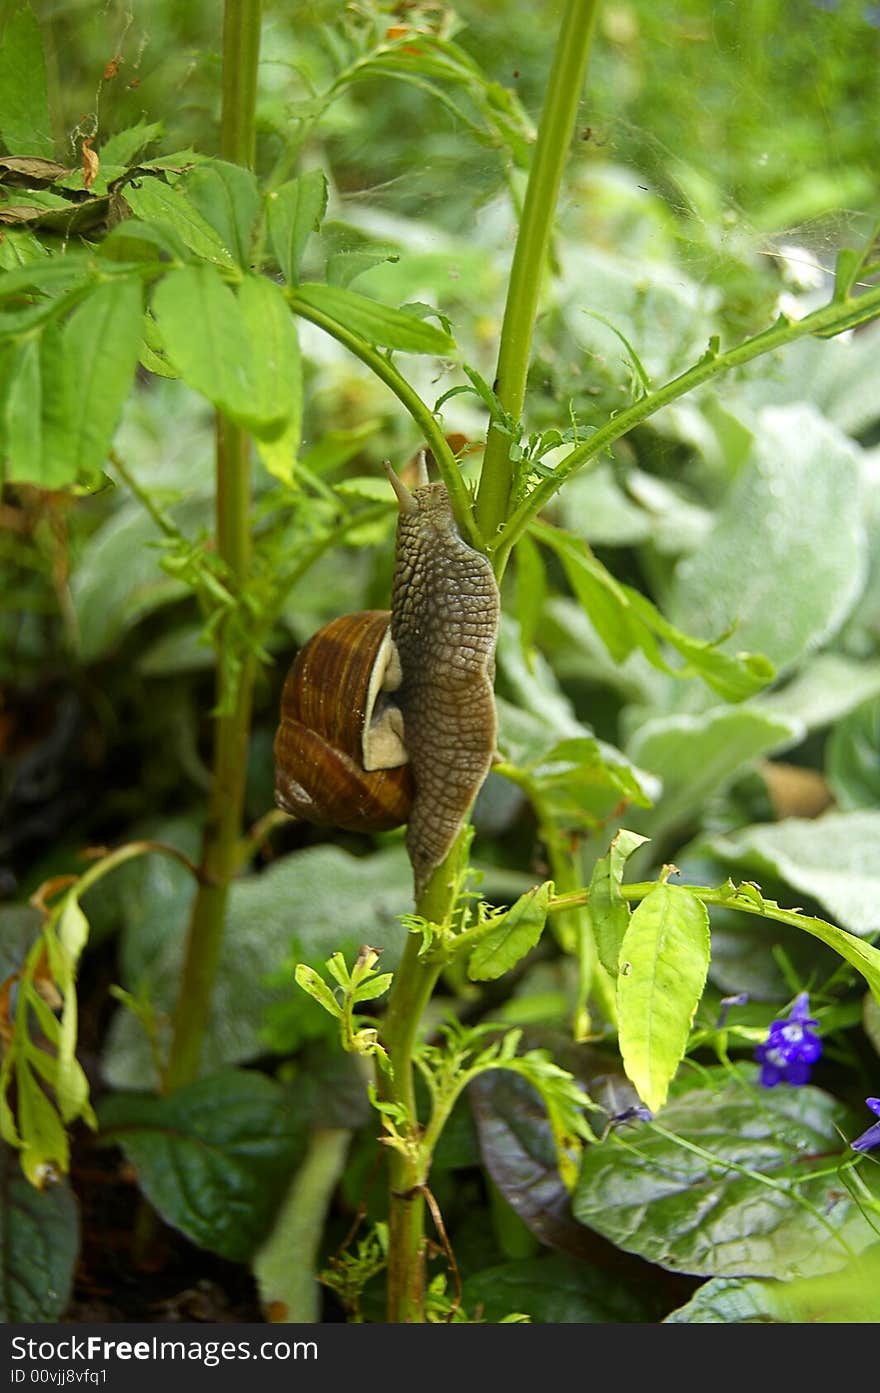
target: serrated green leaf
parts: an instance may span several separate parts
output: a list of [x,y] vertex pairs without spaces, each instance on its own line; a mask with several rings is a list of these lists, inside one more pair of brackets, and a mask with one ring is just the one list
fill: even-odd
[[297,288],[291,300],[294,310],[300,305],[316,310],[348,331],[357,334],[371,344],[407,352],[444,355],[455,351],[455,342],[447,333],[421,319],[368,298],[348,289],[317,283],[305,283]]
[[550,897],[554,888],[552,882],[545,882],[520,897],[477,945],[470,957],[468,965],[468,976],[475,981],[495,980],[508,971],[528,953],[539,941],[546,922]]
[[56,1322],[64,1315],[69,1302],[79,1244],[79,1223],[76,1201],[67,1183],[63,1181],[41,1191],[33,1187],[23,1176],[15,1150],[0,1143],[0,1192],[5,1196],[0,1218],[0,1323],[9,1325]]
[[124,198],[137,217],[147,222],[168,225],[193,252],[209,261],[222,265],[234,265],[234,254],[213,227],[192,204],[183,191],[170,186],[157,177],[150,176],[142,179],[137,186],[127,184]]
[[230,1069],[190,1084],[164,1097],[120,1093],[106,1098],[98,1113],[104,1141],[120,1144],[137,1171],[140,1187],[164,1220],[187,1235],[192,1241],[233,1261],[247,1260],[267,1234],[273,1216],[305,1145],[306,1130],[296,1113],[291,1096],[263,1074]]
[[645,1105],[655,1114],[663,1106],[672,1080],[685,1051],[691,1024],[704,987],[708,970],[710,943],[708,911],[699,899],[682,887],[661,883],[634,909],[621,944],[617,985],[620,1047],[625,1070]]
[[626,861],[639,846],[645,844],[647,838],[621,828],[611,842],[608,853],[595,863],[590,883],[588,909],[593,928],[599,960],[615,981],[618,971],[621,945],[629,922],[630,910],[620,893]]
[[322,170],[311,170],[288,182],[269,194],[267,199],[269,235],[276,258],[288,283],[293,285],[297,284],[302,253],[309,235],[319,227],[325,213],[327,202],[327,182]]
[[132,164],[136,155],[140,153],[163,133],[162,122],[148,122],[143,119],[133,126],[113,134],[100,147],[100,162],[127,167]]
[[199,164],[187,177],[183,186],[185,194],[191,204],[217,234],[223,245],[229,250],[240,267],[246,270],[250,264],[253,233],[260,206],[260,196],[256,179],[252,171],[227,161],[213,159]]
[[338,1019],[342,1017],[342,1007],[327,984],[316,971],[307,965],[301,963],[296,966],[294,977],[297,984],[331,1015]]
[[[123,279],[98,286],[72,314],[63,329],[64,372],[66,388],[63,430],[64,452],[72,478],[95,474],[104,463],[134,377],[140,349],[143,307],[140,281]],[[57,420],[46,445],[57,450],[60,446],[61,422]]]
[[29,4],[23,2],[9,15],[3,28],[0,46],[0,134],[8,150],[20,155],[30,155],[51,158],[54,151],[48,105],[45,58],[40,26]]

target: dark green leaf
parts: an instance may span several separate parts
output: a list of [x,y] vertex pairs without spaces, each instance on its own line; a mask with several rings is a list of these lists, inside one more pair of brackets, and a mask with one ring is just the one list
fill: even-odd
[[470,1316],[481,1312],[480,1319],[489,1323],[501,1322],[508,1314],[523,1313],[537,1323],[612,1324],[655,1320],[659,1312],[659,1303],[647,1287],[640,1293],[605,1269],[558,1253],[508,1263],[483,1270],[467,1278],[463,1290],[463,1305]]
[[140,1187],[164,1220],[186,1234],[192,1241],[234,1261],[246,1261],[266,1235],[274,1213],[305,1148],[305,1130],[286,1091],[265,1076],[250,1072],[230,1070],[207,1077],[162,1098],[143,1094],[119,1094],[106,1098],[98,1114],[104,1141],[119,1143],[137,1170]]
[[[815,1087],[759,1089],[754,1067],[741,1065],[735,1079],[723,1067],[701,1071],[701,1086],[677,1086],[662,1115],[662,1129],[643,1123],[613,1131],[603,1143],[585,1150],[574,1208],[578,1218],[617,1245],[671,1270],[710,1276],[791,1277],[836,1269],[875,1239],[869,1219],[840,1182],[838,1163],[848,1155],[840,1135],[855,1136],[860,1122],[832,1098]],[[877,1191],[880,1185],[867,1170],[862,1178]]]
[[547,592],[546,575],[540,552],[527,533],[520,538],[516,548],[516,614],[523,646],[527,650],[533,645],[543,615]]
[[68,1305],[79,1244],[79,1223],[76,1202],[67,1183],[62,1181],[41,1191],[29,1183],[21,1172],[16,1151],[0,1141],[0,1192],[4,1196],[0,1209],[0,1322],[11,1325],[59,1321]]
[[525,1078],[498,1069],[478,1077],[467,1090],[475,1118],[483,1162],[494,1182],[522,1220],[542,1242],[578,1256],[590,1253],[590,1244],[571,1213],[571,1197],[560,1176],[553,1132],[539,1094]]
[[150,123],[142,119],[136,125],[115,133],[100,146],[100,158],[102,164],[128,167],[132,165],[136,156],[164,132],[161,122]]
[[348,331],[356,334],[372,344],[408,352],[445,355],[455,350],[455,342],[448,334],[419,318],[369,299],[352,291],[335,286],[307,283],[298,287],[292,300],[294,310],[300,305],[313,309]]
[[476,947],[470,957],[468,965],[468,976],[475,981],[495,980],[508,971],[528,953],[539,941],[545,925],[550,897],[553,891],[553,882],[545,882],[521,896]]
[[3,29],[0,44],[0,134],[8,150],[17,154],[37,156],[51,159],[54,151],[48,105],[45,62],[40,26],[29,4],[19,5],[9,16]]
[[299,268],[303,250],[308,237],[321,224],[327,204],[327,182],[322,170],[311,170],[290,181],[268,195],[268,222],[270,239],[276,258],[289,285],[295,285],[299,278]]
[[[266,1052],[290,1053],[304,1041],[338,1034],[338,1025],[294,985],[294,968],[300,960],[321,971],[330,953],[339,950],[352,962],[364,942],[383,949],[382,967],[395,969],[407,934],[395,917],[411,908],[411,868],[402,846],[391,846],[373,855],[356,857],[334,846],[318,846],[279,859],[262,873],[235,881],[232,890],[204,1057],[215,1066],[253,1059]],[[193,883],[191,876],[165,858],[153,858],[144,883],[137,878],[127,899],[123,945],[126,987],[134,991],[146,987],[159,1012],[171,1012],[179,987],[182,954]],[[142,1087],[154,1078],[154,1068],[143,1030],[129,1012],[115,1017],[104,1056],[104,1072],[116,1087]]]
[[634,908],[621,945],[617,986],[620,1049],[627,1074],[645,1105],[655,1114],[665,1103],[668,1089],[686,1049],[690,1027],[706,981],[710,949],[708,912],[702,902],[686,889],[666,883],[658,885]]

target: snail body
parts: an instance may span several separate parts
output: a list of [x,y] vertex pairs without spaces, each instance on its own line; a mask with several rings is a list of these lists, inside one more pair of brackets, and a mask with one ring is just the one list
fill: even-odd
[[429,483],[422,463],[420,484],[410,492],[386,465],[399,505],[391,611],[369,611],[335,620],[310,639],[294,661],[283,690],[281,723],[275,740],[276,802],[293,816],[355,830],[380,830],[407,823],[406,846],[412,864],[417,898],[447,853],[490,768],[496,745],[497,723],[493,692],[495,646],[500,615],[499,591],[488,559],[465,543],[458,533],[445,485]]
[[413,868],[417,897],[451,848],[459,828],[488,773],[496,747],[497,721],[493,692],[495,648],[500,614],[499,593],[490,562],[459,537],[445,485],[424,483],[409,493],[388,469],[400,505],[392,595],[391,634],[399,656],[402,679],[394,698],[403,715],[404,740],[413,773],[415,795],[407,824],[406,845]]

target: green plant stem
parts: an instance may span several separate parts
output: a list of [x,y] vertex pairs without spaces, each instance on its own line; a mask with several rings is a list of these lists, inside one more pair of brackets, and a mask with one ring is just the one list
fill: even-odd
[[[533,332],[562,175],[567,160],[600,0],[566,0],[552,65],[513,258],[500,343],[495,389],[501,408],[516,422],[522,415]],[[477,524],[482,534],[490,543],[507,516],[513,479],[509,450],[513,440],[503,426],[496,421],[490,426],[476,505]]]
[[723,353],[710,351],[697,363],[656,391],[649,393],[610,419],[586,441],[574,449],[557,465],[552,474],[541,480],[515,510],[505,526],[496,554],[496,573],[502,574],[512,548],[534,518],[572,474],[644,420],[714,377],[811,334],[829,334],[846,327],[847,319],[858,309],[866,317],[880,309],[880,291],[880,287],[864,292],[855,300],[830,303],[800,320],[790,321],[782,317],[768,329]]
[[351,351],[392,391],[419,427],[436,460],[439,471],[448,491],[459,529],[476,549],[485,551],[485,542],[475,524],[470,496],[454,457],[437,418],[397,369],[388,357],[330,317],[302,301],[294,289],[287,291],[287,298],[295,313],[318,326]]
[[[389,1169],[389,1245],[387,1287],[387,1311],[389,1323],[422,1323],[424,1319],[425,1257],[424,1214],[425,1208],[424,1189],[431,1161],[430,1152],[425,1148],[416,1110],[413,1055],[421,1020],[443,966],[442,960],[420,958],[421,935],[413,932],[408,939],[394,979],[383,1031],[384,1043],[391,1061],[391,1076],[379,1071],[379,1085],[383,1099],[403,1105],[410,1121],[406,1136],[408,1146],[405,1152],[392,1148]],[[461,850],[463,831],[445,862],[437,869],[416,905],[416,913],[432,923],[444,923],[449,913]]]
[[[180,988],[173,1019],[172,1040],[164,1085],[171,1090],[197,1077],[216,977],[230,882],[238,870],[254,671],[253,659],[244,658],[232,711],[215,719],[211,791],[203,837],[200,867],[201,881],[192,909]],[[256,88],[260,36],[261,0],[226,0],[224,17],[221,134],[221,157],[251,167],[254,161]],[[216,547],[236,583],[245,583],[250,559],[250,441],[243,431],[218,415],[216,431]],[[221,690],[221,656],[217,657],[217,691]],[[220,626],[219,643],[223,642],[224,626]]]

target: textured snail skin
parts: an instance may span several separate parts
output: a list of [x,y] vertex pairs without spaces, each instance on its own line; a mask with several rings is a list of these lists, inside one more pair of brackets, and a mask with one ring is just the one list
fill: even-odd
[[414,871],[416,897],[420,895],[434,870],[445,858],[489,770],[496,749],[497,721],[493,690],[495,649],[500,615],[499,591],[489,560],[464,542],[457,531],[445,485],[438,483],[421,485],[401,500],[392,599],[391,636],[398,648],[403,680],[393,697],[403,714],[404,739],[415,784],[415,794],[407,825],[406,846]]

